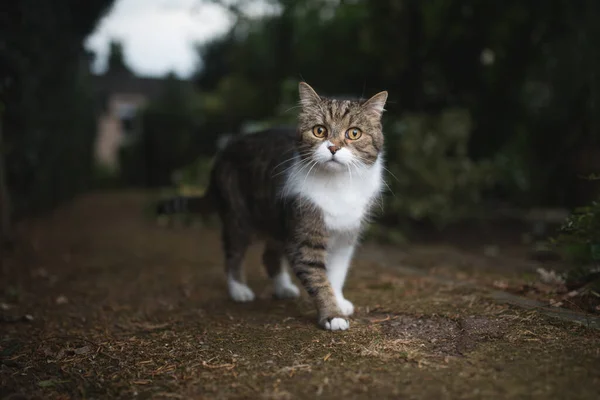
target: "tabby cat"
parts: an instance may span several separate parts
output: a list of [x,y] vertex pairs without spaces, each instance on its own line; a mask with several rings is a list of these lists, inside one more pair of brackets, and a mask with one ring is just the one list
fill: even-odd
[[382,189],[383,137],[381,119],[388,92],[381,92],[366,101],[333,99],[320,96],[307,84],[299,83],[300,107],[297,130],[271,130],[240,136],[229,143],[217,157],[211,173],[210,183],[204,198],[174,198],[158,204],[158,214],[185,211],[206,213],[216,210],[222,222],[222,237],[229,294],[233,300],[240,302],[252,301],[255,295],[245,281],[242,265],[246,250],[254,236],[263,239],[266,243],[262,259],[267,272],[273,282],[275,297],[294,298],[300,294],[287,271],[289,265],[317,306],[319,325],[328,330],[345,330],[349,328],[349,317],[354,311],[353,304],[344,297],[342,289],[354,250],[365,222]]

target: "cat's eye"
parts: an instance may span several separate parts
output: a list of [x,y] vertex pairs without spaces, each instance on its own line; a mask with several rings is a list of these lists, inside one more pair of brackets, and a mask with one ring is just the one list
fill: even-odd
[[355,140],[359,139],[362,135],[362,131],[360,129],[356,128],[351,128],[346,131],[346,137],[351,140]]
[[326,136],[327,132],[327,130],[324,126],[320,125],[316,125],[312,130],[313,135],[318,138],[322,138]]

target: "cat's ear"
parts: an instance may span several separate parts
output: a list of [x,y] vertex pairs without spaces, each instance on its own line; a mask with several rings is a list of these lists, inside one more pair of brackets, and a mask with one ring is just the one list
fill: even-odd
[[302,106],[308,106],[316,104],[321,100],[320,96],[316,92],[311,86],[304,82],[299,82],[299,92],[300,102]]
[[372,112],[379,116],[385,111],[384,107],[386,103],[388,95],[388,91],[382,91],[371,97],[370,99],[363,103],[363,108]]

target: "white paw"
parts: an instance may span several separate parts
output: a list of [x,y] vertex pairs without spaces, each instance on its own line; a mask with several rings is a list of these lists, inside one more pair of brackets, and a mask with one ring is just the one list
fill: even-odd
[[338,298],[337,301],[339,307],[341,311],[344,316],[349,316],[353,314],[354,312],[354,307],[352,303],[344,298]]
[[347,330],[349,327],[349,321],[345,319],[341,318],[333,318],[333,319],[325,321],[324,328],[327,330],[335,331],[342,330]]
[[274,293],[277,298],[282,299],[287,299],[298,298],[300,295],[300,291],[299,289],[296,285],[292,284],[288,285],[290,286],[276,286],[274,290]]
[[300,291],[298,287],[292,283],[291,279],[287,271],[285,271],[273,278],[274,288],[274,293],[277,298],[282,299],[296,298],[300,296]]
[[237,302],[249,302],[254,300],[255,296],[253,292],[247,285],[233,280],[229,280],[228,284],[230,297]]

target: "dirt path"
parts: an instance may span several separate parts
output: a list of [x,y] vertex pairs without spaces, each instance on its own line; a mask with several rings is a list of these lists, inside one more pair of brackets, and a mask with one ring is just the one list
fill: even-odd
[[3,265],[0,297],[0,398],[165,398],[234,399],[359,398],[447,399],[466,398],[560,398],[595,399],[600,397],[600,332],[495,302],[483,291],[384,268],[365,256],[353,266],[346,294],[358,308],[349,332],[324,332],[315,326],[313,309],[308,301],[274,301],[259,261],[259,248],[253,249],[248,260],[250,283],[260,298],[252,304],[240,305],[227,301],[217,232],[210,229],[163,229],[144,220],[141,210],[145,198],[138,194],[92,194],[26,228],[33,248],[20,251]]

